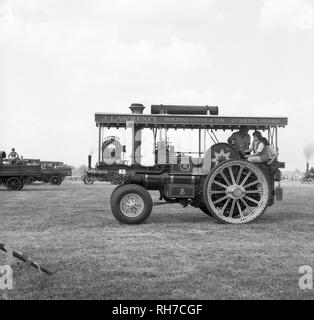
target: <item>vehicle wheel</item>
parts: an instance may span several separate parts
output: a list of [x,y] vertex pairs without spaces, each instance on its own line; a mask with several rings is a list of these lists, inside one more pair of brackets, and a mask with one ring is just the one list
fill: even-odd
[[128,184],[117,187],[113,192],[110,200],[111,208],[113,214],[116,219],[120,222],[126,224],[139,224],[143,222],[150,216],[152,209],[152,199],[150,195],[147,190],[142,187],[138,185],[132,184]]
[[207,209],[206,205],[202,205],[204,206],[199,207],[201,211],[205,213],[207,215],[212,217],[213,216],[211,212]]
[[254,164],[244,160],[231,160],[216,167],[208,176],[205,181],[203,192],[203,198],[207,208],[220,222],[232,224],[243,224],[251,222],[261,216],[268,206],[270,195],[270,188],[265,173],[258,167]]
[[270,196],[268,204],[269,207],[274,205],[275,201],[275,196],[273,195],[271,196]]
[[22,189],[24,185],[23,181],[20,178],[16,177],[12,177],[8,179],[6,183],[7,190],[12,191],[18,191],[22,190]]
[[60,185],[61,183],[62,182],[60,177],[58,176],[53,176],[51,179],[51,184],[56,185]]
[[112,192],[110,198],[110,202],[111,204],[111,200],[113,195],[117,190],[118,189],[122,187],[123,186],[125,185],[122,184],[117,186],[116,186]]
[[123,183],[123,175],[122,175],[117,172],[109,172],[108,175],[108,180],[111,184],[115,185],[119,185]]
[[83,180],[86,185],[92,185],[94,182],[94,178],[88,175],[86,175]]

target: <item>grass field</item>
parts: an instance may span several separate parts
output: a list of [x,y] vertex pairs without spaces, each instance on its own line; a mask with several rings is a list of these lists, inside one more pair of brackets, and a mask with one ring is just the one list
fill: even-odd
[[[179,205],[172,205],[155,207],[151,216],[145,224],[137,226],[120,225],[112,216],[109,206],[109,199],[113,186],[101,183],[86,187],[82,182],[65,182],[60,186],[41,184],[26,186],[22,192],[9,192],[1,188],[0,193],[0,241],[19,251],[24,252],[55,273],[51,276],[41,275],[34,269],[30,269],[22,263],[14,266],[14,289],[7,294],[7,299],[263,299],[314,299],[314,290],[303,291],[298,288],[299,275],[298,270],[300,265],[314,266],[314,185],[302,185],[297,182],[284,182],[285,201],[274,205],[257,223],[241,226],[222,225],[195,208],[183,208]],[[0,265],[6,264],[6,255],[0,251]]]

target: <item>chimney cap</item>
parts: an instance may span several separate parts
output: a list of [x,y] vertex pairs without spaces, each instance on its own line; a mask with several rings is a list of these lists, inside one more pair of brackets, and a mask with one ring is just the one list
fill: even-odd
[[143,114],[143,112],[145,108],[143,104],[136,103],[132,103],[130,107],[132,114]]

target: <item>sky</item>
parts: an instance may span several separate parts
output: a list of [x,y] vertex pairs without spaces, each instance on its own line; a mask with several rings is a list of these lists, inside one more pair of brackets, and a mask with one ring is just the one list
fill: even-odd
[[[0,150],[9,151],[12,146],[26,158],[39,158],[43,160],[59,160],[75,166],[87,163],[87,154],[97,154],[97,130],[94,120],[94,112],[107,112],[128,113],[130,103],[143,103],[148,113],[151,104],[219,105],[221,116],[276,116],[289,118],[289,126],[279,131],[280,160],[285,162],[288,170],[305,169],[305,151],[314,145],[314,45],[313,16],[314,0],[111,0],[66,0],[0,0]],[[314,167],[314,156],[310,161]]]

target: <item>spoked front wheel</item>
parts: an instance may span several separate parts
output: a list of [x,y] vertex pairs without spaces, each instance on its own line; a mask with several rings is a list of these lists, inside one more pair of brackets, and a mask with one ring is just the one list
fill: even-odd
[[268,205],[270,194],[269,184],[267,178],[262,170],[254,164],[244,160],[231,160],[220,165],[211,172],[205,181],[203,192],[203,198],[207,208],[212,213],[215,218],[224,223],[235,224],[243,224],[251,222],[263,214]]

